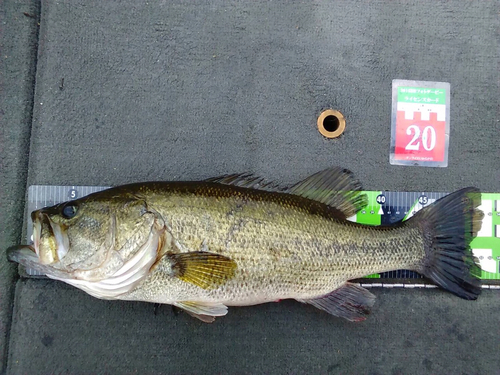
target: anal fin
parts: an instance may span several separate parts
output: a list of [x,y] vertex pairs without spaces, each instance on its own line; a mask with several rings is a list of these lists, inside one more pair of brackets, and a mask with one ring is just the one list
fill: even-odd
[[305,303],[310,304],[335,316],[342,317],[351,321],[360,321],[365,320],[370,311],[375,301],[375,296],[364,288],[351,283],[346,283],[346,284],[326,295],[314,299],[300,300],[298,301]]
[[213,322],[217,316],[223,316],[227,314],[228,310],[227,306],[220,303],[202,302],[184,301],[174,303],[174,305],[186,311],[190,315],[204,322],[209,323]]

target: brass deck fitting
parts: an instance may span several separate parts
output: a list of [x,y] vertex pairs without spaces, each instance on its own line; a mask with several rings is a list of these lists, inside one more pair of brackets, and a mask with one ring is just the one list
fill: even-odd
[[338,110],[327,109],[321,113],[317,120],[317,124],[319,132],[324,136],[328,138],[336,138],[340,136],[344,132],[345,128],[345,119],[343,115]]

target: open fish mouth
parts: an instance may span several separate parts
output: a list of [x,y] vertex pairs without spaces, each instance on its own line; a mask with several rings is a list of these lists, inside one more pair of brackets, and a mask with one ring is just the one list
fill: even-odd
[[46,213],[41,210],[32,212],[33,226],[33,244],[16,246],[8,249],[7,256],[10,261],[19,263],[25,267],[29,268],[44,274],[48,274],[61,273],[53,267],[60,262],[68,252],[69,246],[69,239],[59,224],[52,222]]
[[43,264],[51,264],[59,262],[66,256],[69,248],[69,239],[59,224],[54,223],[42,209],[32,213],[33,225],[33,233],[34,249],[39,258],[39,262]]

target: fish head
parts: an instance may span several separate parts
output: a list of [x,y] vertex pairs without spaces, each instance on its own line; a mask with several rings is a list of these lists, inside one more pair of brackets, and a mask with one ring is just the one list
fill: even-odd
[[[34,269],[50,277],[60,279],[74,279],[96,281],[111,277],[133,259],[140,258],[141,264],[145,266],[154,262],[160,241],[160,236],[164,223],[156,211],[149,208],[145,200],[135,196],[111,196],[97,194],[34,211],[31,215],[33,223],[33,245],[20,246],[9,251],[9,259],[21,263],[26,267]],[[144,253],[138,257],[140,250]],[[142,255],[148,259],[141,259]]]

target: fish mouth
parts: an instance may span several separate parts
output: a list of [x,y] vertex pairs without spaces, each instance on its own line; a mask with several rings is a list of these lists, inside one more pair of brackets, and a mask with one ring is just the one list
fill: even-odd
[[68,252],[69,246],[69,240],[63,228],[58,224],[52,221],[47,213],[46,214],[43,209],[32,212],[33,226],[33,235],[34,249],[39,258],[39,262],[46,265],[60,262]]
[[69,248],[69,239],[61,225],[53,222],[48,215],[43,210],[34,211],[31,215],[33,222],[33,244],[16,246],[8,249],[7,256],[9,261],[16,262],[27,268],[33,269],[39,272],[46,274],[52,271],[57,266],[67,253]]

